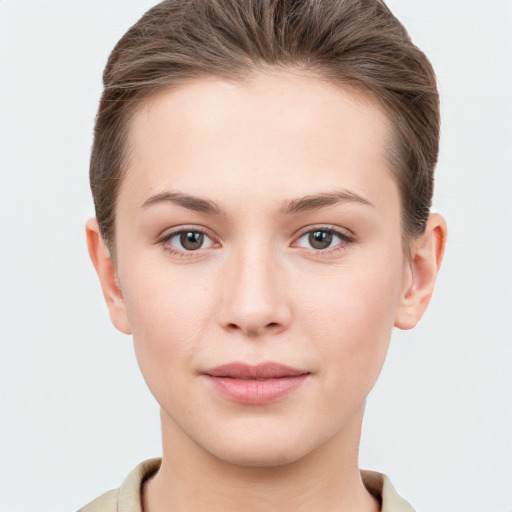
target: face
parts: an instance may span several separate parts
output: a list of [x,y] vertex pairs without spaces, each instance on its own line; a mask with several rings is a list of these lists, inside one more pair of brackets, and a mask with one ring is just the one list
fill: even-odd
[[297,460],[316,449],[334,442],[360,421],[364,402],[380,371],[394,325],[409,284],[409,270],[401,242],[401,215],[399,193],[386,158],[387,118],[378,104],[363,94],[302,75],[282,72],[258,75],[245,82],[230,83],[212,78],[196,81],[152,98],[135,115],[130,133],[131,155],[116,209],[117,279],[122,295],[121,329],[132,332],[138,361],[148,385],[160,405],[164,430],[179,433],[204,451],[220,459],[245,465],[274,465]]

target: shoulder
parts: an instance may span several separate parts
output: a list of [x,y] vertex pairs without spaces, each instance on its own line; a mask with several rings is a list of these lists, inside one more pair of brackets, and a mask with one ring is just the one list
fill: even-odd
[[160,468],[161,459],[158,458],[145,461],[136,466],[128,475],[119,489],[109,491],[100,496],[78,511],[79,512],[141,512],[141,500],[142,496],[141,492],[144,481],[155,473]]
[[77,512],[117,512],[118,494],[120,490],[116,489],[107,492],[102,495],[94,500],[84,507]]
[[386,475],[376,472],[362,470],[361,474],[364,484],[370,493],[378,499],[381,503],[381,512],[414,512],[414,510],[410,504],[404,499],[399,496],[388,477]]

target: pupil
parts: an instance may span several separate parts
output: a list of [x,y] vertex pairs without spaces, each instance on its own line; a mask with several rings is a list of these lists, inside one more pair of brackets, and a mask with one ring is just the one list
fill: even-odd
[[180,240],[181,244],[185,249],[190,250],[195,250],[199,249],[202,245],[204,237],[203,233],[197,232],[183,232],[180,236]]
[[325,231],[314,231],[309,234],[309,242],[313,248],[318,249],[324,249],[329,247],[332,241],[332,233]]

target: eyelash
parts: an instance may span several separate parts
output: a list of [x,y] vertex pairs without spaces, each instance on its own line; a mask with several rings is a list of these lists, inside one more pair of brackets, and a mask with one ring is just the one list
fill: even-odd
[[337,252],[346,249],[347,245],[353,244],[356,240],[355,236],[332,226],[327,226],[323,226],[309,227],[301,232],[294,243],[296,243],[305,236],[315,232],[321,232],[333,235],[339,238],[340,242],[331,247],[324,249],[302,248],[312,252],[314,255],[327,256],[337,253]]
[[[347,245],[353,244],[356,240],[355,236],[332,226],[327,226],[323,226],[309,227],[301,232],[295,239],[294,244],[307,235],[316,232],[324,232],[335,236],[339,238],[340,242],[334,246],[323,249],[308,248],[297,246],[316,255],[327,256],[345,249]],[[196,250],[182,250],[176,249],[169,244],[172,239],[184,233],[199,233],[212,241],[212,247],[216,248],[220,247],[220,243],[216,242],[212,236],[204,228],[196,227],[185,228],[181,227],[180,229],[170,232],[160,239],[158,243],[162,245],[165,251],[169,252],[174,256],[182,258],[197,256],[204,247],[201,247]]]
[[174,238],[184,233],[199,233],[204,236],[210,239],[213,247],[218,247],[221,245],[217,242],[215,242],[214,238],[204,229],[200,227],[194,227],[186,228],[181,227],[181,228],[171,232],[167,234],[158,241],[163,246],[164,250],[170,253],[174,256],[183,258],[192,257],[197,254],[201,251],[202,247],[196,250],[180,250],[175,248],[170,245],[170,241]]

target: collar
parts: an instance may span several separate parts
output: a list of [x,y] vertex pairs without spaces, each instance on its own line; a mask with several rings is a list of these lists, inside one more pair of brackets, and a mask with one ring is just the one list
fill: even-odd
[[[118,490],[109,491],[83,508],[78,512],[142,512],[142,496],[141,492],[144,481],[152,476],[160,468],[161,458],[154,458],[141,463],[132,470]],[[362,470],[361,474],[364,485],[368,490],[381,504],[381,512],[415,512],[410,504],[398,495],[387,476],[376,472]]]

